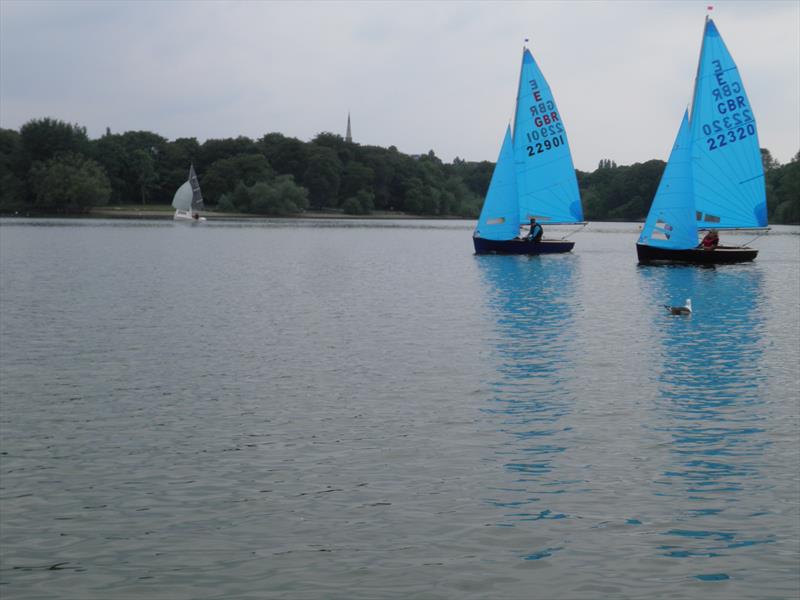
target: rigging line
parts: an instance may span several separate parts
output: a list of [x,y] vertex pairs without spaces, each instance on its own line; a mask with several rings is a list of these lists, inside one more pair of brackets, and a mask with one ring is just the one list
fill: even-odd
[[768,229],[762,232],[758,233],[755,237],[749,240],[743,244],[741,245],[745,246],[749,245],[752,242],[762,237],[768,233]]
[[563,240],[567,239],[576,233],[580,232],[581,231],[586,227],[588,226],[588,222],[584,222],[581,227],[581,228],[577,229],[559,239]]

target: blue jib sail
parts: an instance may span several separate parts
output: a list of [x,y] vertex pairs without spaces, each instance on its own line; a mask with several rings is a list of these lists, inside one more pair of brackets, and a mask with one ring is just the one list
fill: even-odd
[[697,246],[697,225],[695,219],[695,209],[692,194],[692,148],[689,125],[688,110],[684,115],[672,150],[639,239],[639,243],[651,246],[674,249],[688,249]]
[[520,225],[517,197],[516,177],[514,167],[514,159],[510,128],[507,127],[504,139],[496,165],[493,173],[475,233],[479,237],[492,240],[508,240],[518,237]]
[[767,214],[764,175],[755,119],[737,68],[712,20],[707,18],[699,62],[690,124],[693,149],[693,191],[698,226],[705,228],[754,228],[767,226]]
[[549,86],[527,47],[523,53],[517,100],[513,139],[519,201],[519,219],[526,223],[532,217],[551,223],[575,223],[584,220],[577,180],[564,125]]

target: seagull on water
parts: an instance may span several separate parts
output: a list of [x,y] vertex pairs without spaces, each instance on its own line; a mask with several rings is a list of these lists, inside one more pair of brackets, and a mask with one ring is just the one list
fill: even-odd
[[688,315],[692,313],[692,306],[691,299],[687,298],[684,306],[674,306],[664,305],[665,309],[674,315]]

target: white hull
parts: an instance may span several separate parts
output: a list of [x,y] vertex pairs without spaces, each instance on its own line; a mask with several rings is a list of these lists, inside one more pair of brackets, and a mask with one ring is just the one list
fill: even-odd
[[195,217],[191,211],[176,210],[174,217],[175,222],[176,221],[201,222],[207,221],[205,217],[199,216]]

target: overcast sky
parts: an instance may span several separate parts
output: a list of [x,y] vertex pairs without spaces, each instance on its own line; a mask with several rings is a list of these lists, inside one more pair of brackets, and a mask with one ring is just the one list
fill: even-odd
[[256,139],[271,131],[308,141],[323,130],[344,135],[349,110],[354,141],[415,154],[433,150],[441,159],[495,160],[514,105],[524,37],[552,89],[568,133],[576,168],[592,171],[603,157],[624,165],[667,156],[692,90],[707,5],[739,68],[757,119],[760,142],[783,164],[800,150],[800,0],[762,1],[680,1],[388,2],[146,1],[0,1],[0,127],[16,129],[32,118],[52,117],[85,126],[91,139],[110,131],[149,130],[167,138],[196,137],[199,141],[243,135]]

